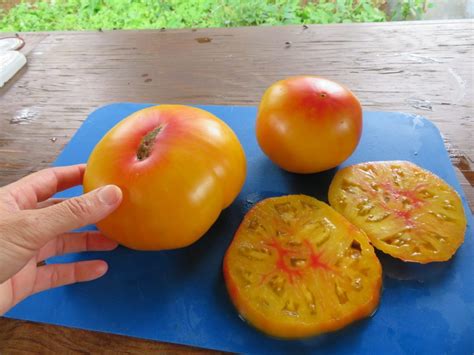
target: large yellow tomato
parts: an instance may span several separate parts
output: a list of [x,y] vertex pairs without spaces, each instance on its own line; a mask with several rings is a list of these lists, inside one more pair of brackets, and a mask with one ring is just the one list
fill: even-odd
[[275,83],[266,90],[260,103],[256,125],[256,133],[258,142],[263,151],[275,164],[288,171],[298,173],[314,173],[326,170],[337,166],[349,157],[355,149],[360,139],[362,128],[362,110],[359,101],[348,89],[332,81],[317,77],[301,76],[286,79]]
[[124,198],[118,210],[96,225],[105,235],[130,248],[142,250],[158,250],[184,247],[199,239],[213,224],[223,209],[230,205],[240,191],[245,180],[246,166],[244,151],[234,132],[222,121],[210,113],[201,109],[179,105],[161,105],[136,112],[113,127],[96,146],[88,161],[84,179],[84,188],[86,192],[107,184],[115,184],[123,190]]

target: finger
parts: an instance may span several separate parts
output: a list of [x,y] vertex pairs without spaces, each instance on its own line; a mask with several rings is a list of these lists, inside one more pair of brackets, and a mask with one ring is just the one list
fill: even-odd
[[32,290],[33,285],[36,278],[36,264],[34,259],[30,259],[19,271],[14,274],[15,275],[4,282],[0,284],[0,315],[2,314],[19,302],[30,295]]
[[74,283],[94,280],[104,275],[108,271],[108,266],[106,262],[99,260],[95,260],[91,261],[84,261],[66,264],[56,264],[46,265],[38,268],[35,282],[33,288],[33,293],[40,292],[49,289]]
[[119,205],[122,199],[122,191],[116,186],[110,184],[78,197],[68,199],[58,204],[50,206],[45,208],[25,211],[20,212],[24,215],[24,226],[28,229],[29,241],[33,244],[30,246],[39,248],[43,247],[46,243],[60,235],[74,229],[98,222],[114,211]]
[[71,166],[50,168],[39,171],[23,178],[5,187],[8,192],[14,197],[21,209],[35,208],[37,203],[47,199],[56,193],[77,185],[82,183],[85,168],[85,164]]
[[70,253],[76,253],[86,251],[109,251],[115,249],[118,245],[117,243],[103,236],[100,232],[88,231],[89,232],[71,233],[66,233],[57,237],[46,244],[40,251],[37,257],[37,262],[50,258],[50,257],[62,255]]
[[50,198],[37,204],[36,208],[43,208],[51,206],[62,202],[66,200],[65,198]]

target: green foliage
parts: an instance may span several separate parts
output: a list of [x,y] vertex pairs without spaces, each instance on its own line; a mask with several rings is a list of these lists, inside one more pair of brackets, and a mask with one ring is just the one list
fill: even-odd
[[310,3],[302,10],[304,23],[333,23],[356,22],[381,22],[386,20],[386,14],[373,5],[371,1],[349,1],[339,0],[334,2],[327,1],[316,3]]
[[[374,0],[330,0],[310,1],[304,7],[299,0],[40,0],[32,4],[24,2],[11,9],[8,13],[0,13],[0,31],[39,31],[109,29],[155,29],[160,28],[227,27],[261,25],[308,24],[319,23],[364,22],[386,21],[386,14],[374,5]],[[405,13],[416,11],[419,0],[403,0],[404,4],[400,9],[400,17],[406,17]]]
[[425,6],[429,8],[433,7],[432,3],[426,5],[427,1],[425,0],[399,0],[394,8],[393,13],[390,20],[401,20],[416,19],[420,19],[425,11]]

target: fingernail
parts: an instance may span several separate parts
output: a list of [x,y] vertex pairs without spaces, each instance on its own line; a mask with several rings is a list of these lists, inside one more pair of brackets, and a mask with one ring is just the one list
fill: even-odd
[[98,263],[97,267],[96,265],[96,270],[95,270],[98,276],[96,277],[100,277],[104,275],[108,270],[108,264],[105,262],[100,262],[102,263]]
[[99,201],[107,205],[114,205],[120,200],[121,196],[121,192],[120,188],[114,185],[108,185],[98,190],[98,195]]

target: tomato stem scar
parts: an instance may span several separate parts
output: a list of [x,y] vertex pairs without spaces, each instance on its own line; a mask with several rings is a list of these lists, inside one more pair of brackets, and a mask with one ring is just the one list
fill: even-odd
[[144,159],[148,158],[151,153],[153,147],[157,136],[162,129],[162,128],[163,127],[159,126],[154,129],[146,134],[141,141],[137,151],[137,159],[140,161],[144,160]]

